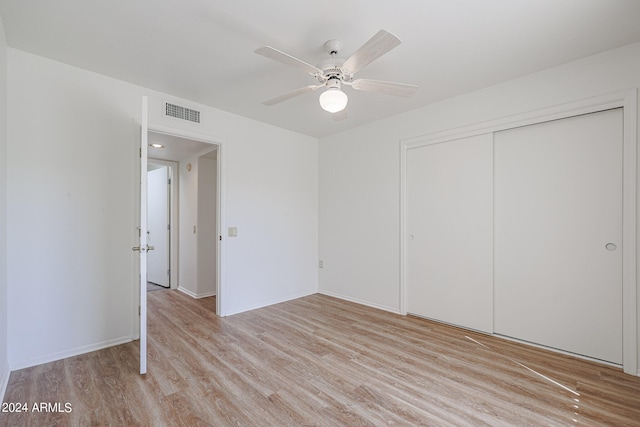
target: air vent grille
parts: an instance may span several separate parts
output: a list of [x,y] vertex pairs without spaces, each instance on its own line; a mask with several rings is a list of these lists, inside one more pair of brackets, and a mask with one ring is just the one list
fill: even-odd
[[166,102],[165,115],[172,117],[197,123],[200,123],[200,111],[194,110]]

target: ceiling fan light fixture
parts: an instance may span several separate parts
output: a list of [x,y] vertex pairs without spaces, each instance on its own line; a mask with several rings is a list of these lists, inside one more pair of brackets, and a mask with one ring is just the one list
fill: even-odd
[[348,96],[342,91],[338,88],[330,87],[320,95],[319,100],[320,105],[322,109],[328,112],[333,113],[339,112],[345,109],[348,102]]

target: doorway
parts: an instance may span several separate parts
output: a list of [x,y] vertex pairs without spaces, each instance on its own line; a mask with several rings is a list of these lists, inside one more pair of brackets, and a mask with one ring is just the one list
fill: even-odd
[[[150,129],[148,133],[148,194],[147,201],[149,223],[148,234],[149,245],[155,248],[148,253],[148,280],[167,289],[177,290],[195,298],[217,297],[210,300],[216,313],[220,313],[219,278],[219,231],[220,227],[219,167],[219,145],[212,142],[178,135],[164,130]],[[155,186],[159,188],[157,194],[153,194]]]

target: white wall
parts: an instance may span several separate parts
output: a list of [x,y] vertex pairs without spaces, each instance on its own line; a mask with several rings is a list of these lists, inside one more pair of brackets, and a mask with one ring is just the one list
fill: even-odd
[[216,188],[217,160],[204,157],[198,157],[198,234],[197,245],[198,277],[197,292],[199,296],[210,296],[216,294],[216,247],[218,241],[216,227]]
[[[179,226],[178,253],[178,288],[183,291],[192,296],[196,296],[198,292],[197,285],[197,249],[198,187],[198,166],[197,155],[183,160],[179,164],[179,179],[178,202],[179,206],[178,221]],[[192,229],[196,226],[196,232]]]
[[[474,124],[640,86],[640,42],[471,93],[443,101],[397,116],[322,139],[319,145],[320,182],[319,197],[319,228],[320,232],[319,257],[325,262],[319,276],[319,291],[394,311],[400,310],[400,272],[400,140]],[[419,89],[429,91],[428,86]]]
[[[217,171],[216,160],[194,156],[180,162],[179,197],[179,289],[193,297],[199,298],[216,294],[216,247],[217,243],[216,222],[216,177]],[[191,164],[191,169],[187,170],[187,164]]]
[[7,117],[7,96],[6,91],[7,85],[7,47],[2,19],[0,16],[0,401],[2,401],[9,375],[8,352],[7,323],[7,278],[6,261],[7,257],[6,232],[7,228],[6,213],[7,204],[6,199],[6,157],[7,135],[6,131]]
[[[130,250],[137,238],[135,188],[138,175],[136,142],[142,95],[149,95],[150,123],[201,134],[222,143],[223,167],[223,220],[238,227],[241,237],[223,242],[223,314],[230,314],[317,292],[317,140],[308,137],[139,87],[10,48],[8,52],[8,89],[7,204],[9,364],[13,370],[127,340],[136,335],[136,255]],[[202,110],[200,125],[162,116],[163,100]]]
[[[218,241],[216,227],[216,205],[217,161],[203,156],[194,156],[180,162],[179,173],[179,250],[179,289],[193,297],[199,298],[216,295],[216,247]],[[191,164],[191,170],[187,170],[187,164]],[[194,225],[197,231],[194,234]]]

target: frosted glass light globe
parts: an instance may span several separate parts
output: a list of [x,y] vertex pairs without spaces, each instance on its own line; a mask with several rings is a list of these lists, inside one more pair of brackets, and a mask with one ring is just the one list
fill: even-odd
[[348,100],[347,95],[339,89],[335,88],[329,88],[324,92],[320,95],[319,100],[320,105],[322,109],[331,113],[335,113],[341,111],[346,107]]

